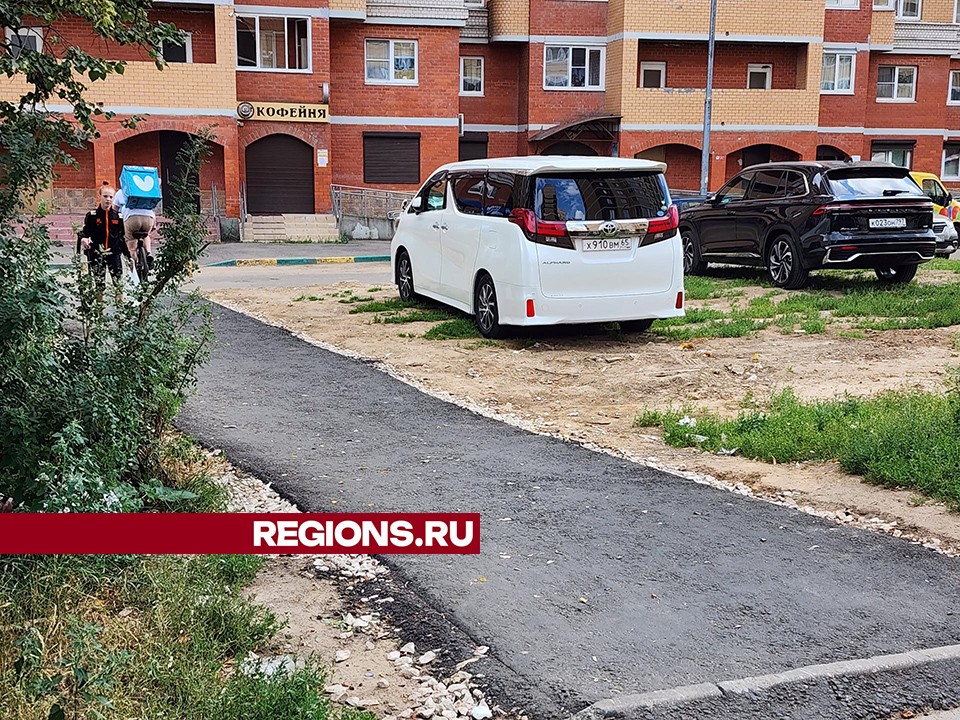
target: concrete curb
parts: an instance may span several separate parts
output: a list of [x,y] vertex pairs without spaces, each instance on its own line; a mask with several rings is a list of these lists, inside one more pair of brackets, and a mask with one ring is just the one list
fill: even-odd
[[225,260],[207,264],[201,267],[235,267],[258,266],[294,266],[320,264],[338,264],[353,263],[390,262],[390,255],[370,255],[368,256],[313,257],[289,258],[254,258]]
[[887,717],[904,709],[918,710],[930,708],[944,710],[960,707],[960,644],[861,659],[808,666],[779,673],[714,683],[706,683],[619,697],[597,702],[576,714],[572,720],[674,720],[740,717],[755,718],[845,720],[854,717],[872,718]]

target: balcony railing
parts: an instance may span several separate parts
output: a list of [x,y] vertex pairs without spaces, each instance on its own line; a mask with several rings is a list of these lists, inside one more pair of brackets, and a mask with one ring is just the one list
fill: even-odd
[[896,22],[894,28],[894,50],[938,50],[960,52],[960,25],[947,23],[909,22]]

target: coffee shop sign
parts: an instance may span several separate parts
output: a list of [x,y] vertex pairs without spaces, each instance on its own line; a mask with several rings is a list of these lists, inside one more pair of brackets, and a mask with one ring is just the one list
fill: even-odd
[[242,102],[237,105],[237,117],[241,120],[265,120],[295,122],[329,122],[328,105],[312,104],[278,103]]

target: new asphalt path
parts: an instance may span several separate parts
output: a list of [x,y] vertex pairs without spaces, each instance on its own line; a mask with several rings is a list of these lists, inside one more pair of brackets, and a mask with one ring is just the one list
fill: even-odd
[[[954,649],[793,673],[793,681],[762,680],[774,690],[738,693],[722,682],[960,643],[960,578],[957,561],[895,538],[853,529],[508,426],[424,394],[366,364],[310,345],[279,329],[215,306],[216,349],[179,421],[181,427],[275,487],[306,511],[469,511],[481,513],[482,553],[476,556],[389,556],[400,594],[396,622],[414,637],[420,621],[432,623],[428,642],[440,644],[445,622],[464,647],[445,649],[451,662],[470,655],[469,643],[490,645],[490,659],[479,665],[504,703],[524,706],[532,718],[563,718],[610,697],[621,702],[599,706],[597,717],[873,718],[906,706],[946,709],[960,705],[960,666]],[[694,690],[666,692],[662,716],[654,691],[696,686]]]

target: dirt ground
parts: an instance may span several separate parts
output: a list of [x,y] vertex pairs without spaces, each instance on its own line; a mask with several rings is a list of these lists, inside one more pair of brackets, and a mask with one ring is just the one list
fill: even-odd
[[[867,332],[865,338],[839,337],[832,325],[824,335],[784,334],[774,326],[751,336],[678,342],[647,334],[617,337],[600,329],[553,329],[493,343],[470,340],[427,341],[420,337],[433,323],[384,324],[375,322],[373,313],[349,314],[351,306],[331,295],[348,290],[381,299],[397,297],[393,286],[371,293],[368,286],[344,283],[335,286],[211,291],[207,294],[217,302],[322,342],[384,363],[396,374],[429,389],[494,412],[516,417],[539,430],[620,451],[676,468],[706,474],[768,494],[787,491],[799,503],[833,511],[848,511],[896,522],[901,530],[939,538],[952,547],[960,547],[960,516],[933,502],[924,502],[911,491],[894,491],[866,484],[830,464],[776,465],[667,446],[654,429],[633,427],[635,416],[645,409],[692,406],[735,416],[748,393],[759,401],[788,386],[804,399],[824,399],[844,394],[869,395],[891,389],[943,389],[947,367],[959,364],[955,329]],[[311,295],[324,299],[293,301]]]

